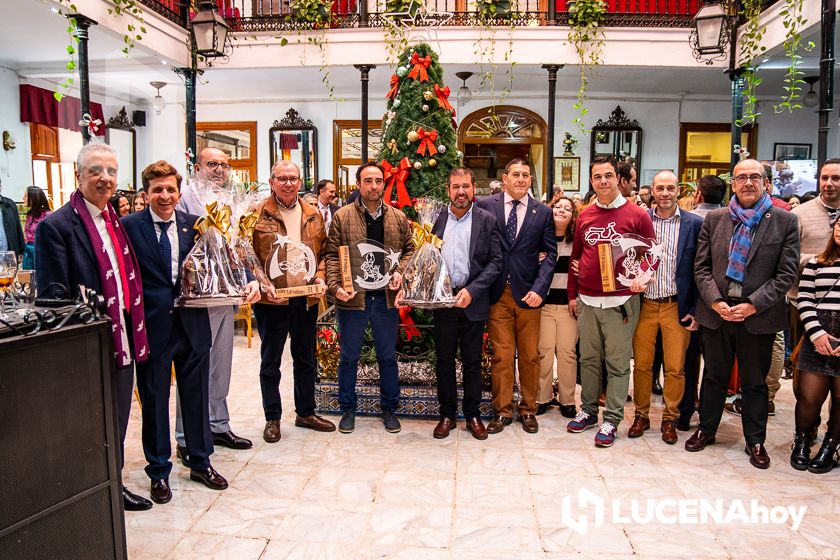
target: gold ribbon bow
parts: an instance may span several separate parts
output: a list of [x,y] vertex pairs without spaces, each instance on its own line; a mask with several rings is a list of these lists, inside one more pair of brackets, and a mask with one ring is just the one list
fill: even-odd
[[238,226],[240,237],[250,239],[254,228],[259,218],[259,215],[255,210],[241,216],[239,220]]
[[206,233],[211,227],[215,227],[224,235],[225,239],[229,241],[229,237],[228,233],[231,224],[230,220],[231,214],[231,208],[226,205],[219,208],[217,202],[206,205],[207,215],[197,221],[194,227],[200,234]]
[[397,153],[397,149],[398,149],[396,140],[392,138],[387,144],[387,146],[390,150],[392,155]]
[[432,225],[427,223],[422,225],[416,222],[411,222],[412,232],[412,241],[418,251],[422,245],[426,243],[430,243],[435,247],[440,249],[444,241],[432,233]]

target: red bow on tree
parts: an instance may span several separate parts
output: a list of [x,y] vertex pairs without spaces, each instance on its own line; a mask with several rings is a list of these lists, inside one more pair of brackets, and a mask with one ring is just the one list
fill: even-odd
[[420,141],[420,144],[416,152],[422,156],[425,155],[428,148],[428,155],[431,156],[437,154],[437,150],[434,143],[437,139],[438,134],[436,130],[433,130],[427,133],[422,127],[417,130],[418,137]]
[[421,59],[417,53],[414,53],[411,58],[410,63],[414,66],[408,76],[408,77],[417,80],[419,74],[419,81],[430,81],[426,69],[430,67],[432,60],[429,55]]
[[[386,202],[399,208],[412,205],[411,199],[407,190],[405,182],[409,175],[411,164],[408,158],[404,157],[397,166],[393,166],[386,160],[381,161],[380,164],[384,170],[384,178],[386,185],[384,196]],[[392,193],[396,186],[397,200],[395,204],[392,201]]]
[[451,92],[450,88],[447,86],[443,88],[440,87],[439,84],[434,84],[434,91],[437,97],[438,101],[440,107],[445,109],[449,111],[453,111],[453,106],[449,103],[448,98]]
[[407,341],[411,341],[413,337],[420,337],[421,333],[410,315],[411,307],[403,307],[399,308],[400,324],[403,326]]
[[392,75],[390,82],[391,88],[388,92],[385,98],[393,98],[396,96],[399,82],[399,77],[396,75]]

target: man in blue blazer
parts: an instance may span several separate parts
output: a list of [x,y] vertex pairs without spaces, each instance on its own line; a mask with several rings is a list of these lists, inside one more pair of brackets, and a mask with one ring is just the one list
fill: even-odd
[[[181,289],[181,264],[194,245],[196,216],[174,210],[180,196],[181,177],[172,165],[164,161],[158,161],[145,168],[141,178],[150,204],[144,212],[129,215],[123,221],[123,225],[137,252],[141,270],[147,327],[149,334],[150,360],[137,369],[138,390],[141,398],[143,422],[142,436],[144,451],[148,464],[145,469],[151,481],[151,499],[160,504],[168,502],[172,495],[168,480],[172,466],[169,418],[169,405],[171,370],[174,362],[190,468],[190,478],[212,489],[221,490],[227,488],[227,481],[211,466],[209,458],[213,451],[208,408],[209,354],[212,339],[207,308],[174,307],[174,302]],[[248,289],[258,297],[259,289],[252,282]]]
[[519,418],[526,432],[535,433],[539,430],[536,415],[536,399],[539,388],[540,364],[538,345],[540,326],[540,312],[551,283],[557,256],[556,239],[551,209],[529,195],[532,179],[529,163],[517,158],[508,163],[502,176],[503,192],[480,199],[477,206],[488,211],[496,217],[503,255],[502,270],[490,290],[490,312],[488,332],[495,351],[492,360],[492,385],[494,417],[487,427],[488,433],[497,434],[513,421],[514,356],[518,349],[518,367],[522,399],[518,406]]
[[[124,443],[133,395],[134,364],[149,358],[139,268],[134,250],[109,202],[116,190],[118,159],[113,149],[108,145],[92,143],[82,148],[77,156],[77,177],[79,188],[71,196],[70,201],[41,222],[36,230],[35,249],[38,266],[36,272],[40,298],[78,298],[81,286],[95,291],[106,299],[108,315],[111,319],[114,344],[114,368],[113,387],[119,432],[120,464],[124,464]],[[130,511],[149,510],[153,503],[123,487],[123,509]]]
[[662,333],[664,371],[663,395],[665,407],[661,425],[662,440],[670,445],[677,442],[677,422],[680,416],[679,405],[685,389],[684,362],[692,331],[696,331],[699,326],[694,317],[698,294],[694,279],[694,262],[702,219],[688,212],[680,211],[677,202],[679,195],[679,180],[673,172],[665,170],[653,177],[652,194],[657,207],[649,212],[657,238],[663,249],[656,275],[643,294],[640,314],[633,340],[635,419],[628,433],[629,438],[641,437],[650,426],[649,411],[655,349],[658,333]]
[[462,364],[463,390],[463,411],[468,431],[478,440],[487,439],[487,431],[480,417],[483,334],[490,307],[489,291],[492,284],[500,274],[503,260],[496,218],[489,212],[474,205],[475,183],[473,172],[468,168],[458,167],[450,172],[448,182],[450,204],[437,218],[432,232],[444,242],[441,252],[448,271],[456,300],[454,308],[434,310],[437,387],[441,418],[432,435],[438,439],[446,438],[456,426],[457,396],[455,361],[459,345]]

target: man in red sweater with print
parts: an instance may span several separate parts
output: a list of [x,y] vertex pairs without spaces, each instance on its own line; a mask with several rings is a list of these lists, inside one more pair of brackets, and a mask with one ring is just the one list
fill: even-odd
[[618,284],[616,291],[603,291],[598,245],[609,244],[614,236],[633,234],[644,238],[655,239],[655,232],[651,219],[645,210],[630,202],[619,192],[617,164],[613,157],[597,156],[590,163],[590,184],[597,195],[592,204],[579,214],[570,260],[578,262],[578,275],[570,275],[568,282],[569,310],[577,316],[580,334],[581,411],[567,426],[568,431],[576,433],[585,431],[598,423],[598,399],[601,392],[601,362],[606,362],[608,377],[603,422],[595,437],[595,445],[606,448],[613,444],[617,428],[624,416],[625,397],[628,393],[633,337],[639,314],[640,302],[636,294],[644,291],[648,285],[635,280],[629,289]]

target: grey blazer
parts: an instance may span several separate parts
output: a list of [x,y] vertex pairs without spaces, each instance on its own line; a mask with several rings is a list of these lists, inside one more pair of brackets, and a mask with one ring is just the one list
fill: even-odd
[[[770,334],[783,330],[788,323],[785,295],[797,280],[800,246],[797,216],[774,206],[764,215],[754,234],[745,272],[742,296],[755,306],[757,312],[745,320],[745,328],[752,334]],[[705,328],[718,329],[724,321],[711,307],[714,302],[726,298],[728,281],[725,277],[734,227],[727,207],[710,212],[704,220],[699,237],[695,262],[695,278],[700,296],[697,306],[696,319]]]

